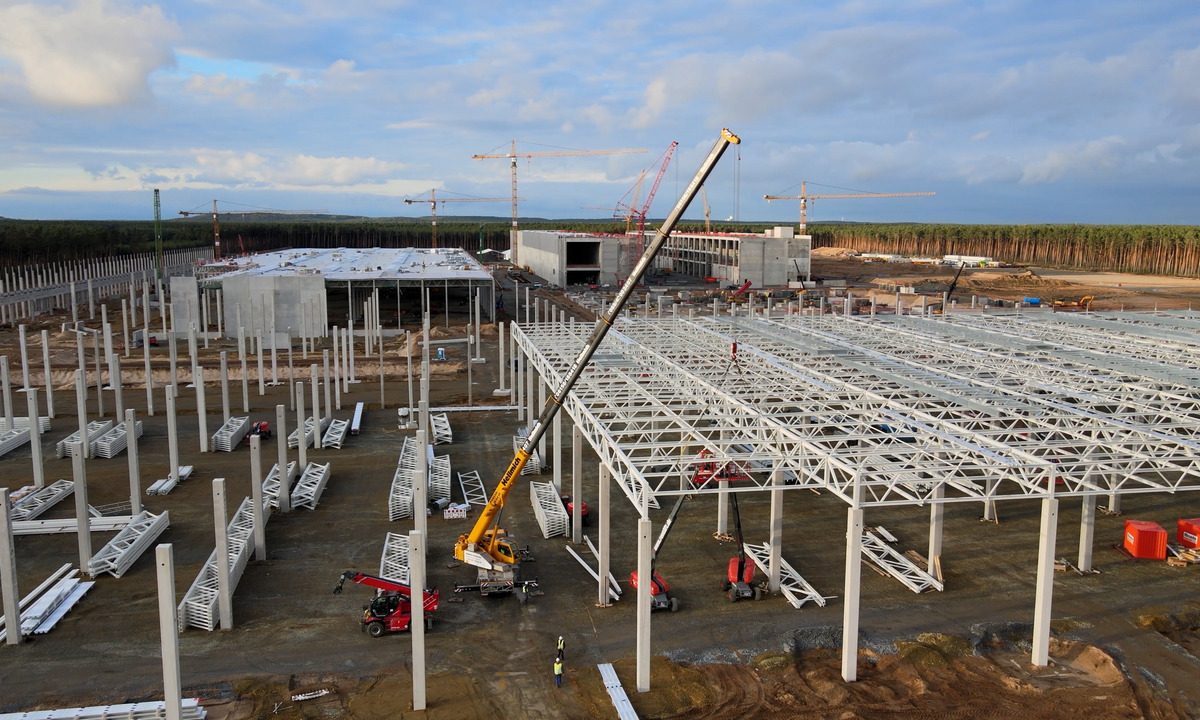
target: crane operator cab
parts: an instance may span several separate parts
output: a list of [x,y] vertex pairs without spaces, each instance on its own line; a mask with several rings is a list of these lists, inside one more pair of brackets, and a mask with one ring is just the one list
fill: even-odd
[[409,602],[396,593],[384,593],[374,597],[369,605],[364,607],[368,615],[372,618],[386,618],[394,613],[399,607],[401,602]]

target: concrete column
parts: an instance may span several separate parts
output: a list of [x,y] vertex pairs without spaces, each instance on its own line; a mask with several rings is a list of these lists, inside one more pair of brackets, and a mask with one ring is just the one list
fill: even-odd
[[[4,616],[6,620],[6,644],[17,645],[22,641],[16,568],[15,547],[10,511],[9,488],[0,488],[0,597]],[[11,621],[17,617],[17,622]]]
[[498,344],[498,358],[497,373],[499,386],[493,395],[508,395],[508,390],[505,384],[511,370],[505,364],[505,342],[504,323],[497,322]]
[[573,500],[572,527],[572,542],[577,544],[582,542],[582,458],[583,454],[582,441],[582,434],[578,426],[573,424],[572,429],[572,487],[571,496]]
[[729,530],[729,485],[727,480],[719,480],[718,485],[719,491],[717,495],[717,532],[721,534],[728,534]]
[[223,314],[224,310],[223,305],[223,289],[216,291],[217,319],[217,333],[220,338],[224,338]]
[[982,520],[991,522],[996,520],[996,504],[994,499],[991,498],[998,481],[994,479],[987,479],[985,482],[985,490],[986,496],[983,502],[984,510]]
[[[350,389],[350,379],[348,371],[348,359],[347,355],[349,344],[349,330],[344,328],[341,331],[341,375],[342,379],[341,382],[342,392],[349,393]],[[408,362],[411,368],[411,357]]]
[[[518,364],[517,346],[515,336],[511,331],[511,326],[510,324],[509,343],[509,355],[512,360],[510,364],[509,405],[519,405],[517,398],[522,396],[517,386],[520,376],[517,368]],[[524,421],[524,410],[520,406],[518,412],[520,421]]]
[[848,508],[847,525],[845,571],[842,655],[842,677],[847,682],[854,682],[857,678],[857,662],[860,594],[861,590],[861,546],[864,523],[862,509],[858,507]]
[[44,374],[44,382],[46,393],[46,404],[48,417],[53,420],[56,416],[55,413],[53,395],[53,385],[52,368],[50,359],[49,344],[49,335],[48,330],[42,329],[41,334]]
[[[431,431],[429,406],[427,400],[421,400],[418,404],[418,429],[427,433],[427,437]],[[423,390],[427,388],[423,384]]]
[[322,375],[324,383],[324,417],[332,419],[332,395],[331,380],[329,362],[329,350],[322,350]]
[[770,514],[768,572],[768,592],[779,594],[781,582],[781,555],[783,524],[783,495],[784,475],[782,469],[776,465],[771,474],[772,488],[770,495]]
[[945,490],[944,485],[938,483],[935,487],[933,493],[933,501],[930,507],[930,525],[927,558],[927,572],[941,582],[942,576],[940,568],[940,559],[943,542],[944,510],[945,506],[940,500],[944,497]]
[[[305,411],[304,385],[302,381],[295,383],[295,397],[297,417],[297,427],[299,431],[298,452],[298,463],[297,467],[298,473],[303,474],[307,464],[307,442],[304,431],[306,418]],[[286,442],[285,438],[282,442]]]
[[7,428],[11,429],[15,429],[14,408],[9,375],[9,363],[7,355],[0,355],[0,397],[2,397],[4,414]]
[[275,431],[277,446],[277,460],[280,476],[280,491],[278,501],[280,512],[290,512],[290,497],[291,475],[287,470],[288,464],[288,449],[286,425],[286,412],[284,404],[277,404],[276,409],[276,427]]
[[1121,496],[1118,490],[1118,484],[1120,479],[1117,473],[1110,473],[1109,480],[1110,493],[1108,495],[1107,505],[1106,510],[1108,515],[1120,515],[1121,511]]
[[428,481],[429,474],[428,449],[429,436],[426,428],[419,428],[415,435],[417,457],[416,470],[414,474],[413,505],[414,529],[423,535],[427,533]]
[[176,385],[170,384],[165,387],[168,443],[169,448],[169,478],[178,481],[179,477],[179,449],[175,400]]
[[167,334],[168,342],[170,373],[171,382],[167,386],[173,388],[174,397],[178,398],[178,394],[177,384],[179,380],[178,371],[178,352],[173,325],[171,332]]
[[178,645],[178,629],[173,552],[173,546],[169,544],[158,544],[155,551],[157,574],[157,594],[164,690],[166,720],[182,720],[182,705],[181,676]]
[[79,561],[79,566],[81,573],[88,572],[88,564],[92,556],[92,547],[90,535],[90,520],[84,455],[78,443],[74,443],[75,447],[72,459],[72,465],[77,526]]
[[113,388],[115,409],[114,417],[115,421],[120,422],[124,415],[123,392],[123,383],[122,372],[119,361],[119,355],[115,352],[110,355],[110,386]]
[[[409,579],[412,590],[410,635],[412,639],[413,698],[413,710],[422,711],[426,709],[425,644],[424,600],[425,574],[425,549],[424,532],[412,529],[409,533]],[[424,512],[418,514],[423,517]]]
[[[290,385],[295,382],[291,328],[289,326],[288,331],[288,345],[287,349],[288,353],[288,384]],[[289,410],[294,410],[294,395],[289,392]]]
[[336,410],[342,410],[342,384],[341,371],[340,352],[341,352],[339,339],[340,331],[338,326],[334,326],[332,333],[333,352],[332,357],[333,368],[332,371],[332,376],[334,383],[334,398]]
[[1034,615],[1031,662],[1034,666],[1041,667],[1048,665],[1049,659],[1049,645],[1054,573],[1054,558],[1057,526],[1058,500],[1053,497],[1045,497],[1042,502],[1042,507]]
[[[86,407],[86,384],[84,372],[80,370],[76,370],[76,388],[77,410],[79,425],[79,436],[85,456],[88,452],[89,444],[89,440],[87,431],[88,419]],[[0,363],[4,358],[0,357]]]
[[95,318],[95,293],[93,280],[90,276],[87,280],[87,289],[89,313],[89,319],[94,320]]
[[277,336],[273,324],[268,334],[270,341],[271,378],[270,386],[274,387],[279,385],[278,373],[278,369]]
[[[146,411],[149,416],[154,416],[155,412],[153,394],[154,382],[152,374],[150,355],[150,345],[149,341],[150,331],[148,322],[144,327],[143,346],[144,373],[146,400]],[[144,314],[148,319],[148,309]]]
[[415,419],[416,405],[414,401],[413,376],[411,335],[410,331],[405,330],[405,341],[407,368],[407,382],[409,415],[405,426],[410,429],[415,426]]
[[195,387],[198,423],[198,430],[200,442],[200,453],[209,453],[209,435],[207,429],[207,417],[206,400],[203,373],[197,361],[194,365],[193,382]]
[[265,377],[264,360],[262,348],[262,336],[261,331],[256,336],[257,364],[258,395],[261,397],[265,395]]
[[607,469],[603,463],[598,463],[598,470],[599,477],[598,486],[598,539],[599,545],[598,576],[598,595],[597,606],[606,607],[610,606],[609,589],[606,578],[610,572],[611,518],[610,491],[611,487],[611,479]]
[[22,388],[27,390],[30,386],[26,325],[22,324],[18,327],[19,333],[18,341],[19,345],[22,370]]
[[517,354],[518,349],[514,338],[513,347],[513,388],[514,392],[511,403],[518,406],[518,421],[524,425],[528,422],[526,399],[527,395],[525,390],[526,380],[526,374],[525,369],[528,364],[525,357]]
[[201,309],[203,341],[204,350],[209,348],[208,328],[210,324],[209,311],[209,294],[207,290],[202,290],[200,295],[201,303]]
[[223,423],[228,422],[231,416],[229,387],[228,376],[228,364],[227,351],[221,351],[219,355],[221,388],[222,410]]
[[126,409],[124,416],[124,421],[127,440],[127,446],[126,453],[128,462],[131,514],[136,515],[142,511],[140,483],[140,459],[138,453],[138,439],[136,431],[136,414],[134,409]]
[[26,394],[29,425],[29,439],[31,451],[34,486],[39,489],[43,487],[45,483],[41,433],[38,412],[37,388],[29,387]]
[[[651,575],[652,522],[644,517],[638,520],[638,574],[639,580],[636,599],[636,680],[637,692],[641,693],[650,691],[651,611],[650,579]],[[600,574],[600,583],[603,587],[607,581],[606,575]]]
[[218,608],[220,628],[225,632],[233,629],[232,600],[232,585],[228,560],[229,550],[227,531],[228,521],[226,499],[226,483],[224,478],[214,478],[212,485],[214,520],[214,528],[216,539],[216,563],[218,586]]
[[[130,323],[128,303],[127,298],[122,298],[121,302],[122,306],[122,331],[125,357],[129,357],[131,344],[130,339]],[[206,348],[207,346],[207,338],[206,340]]]
[[1092,558],[1097,499],[1095,495],[1087,495],[1082,500],[1082,511],[1080,531],[1080,541],[1077,566],[1084,572],[1090,572],[1093,568]]
[[[261,457],[261,435],[255,434],[250,436],[251,485],[254,523],[255,558],[260,561],[267,560],[265,525],[265,513],[263,503],[263,475]],[[281,482],[281,493],[287,490],[287,485]],[[286,445],[286,440],[278,444]]]
[[561,410],[554,415],[552,422],[552,457],[553,479],[555,490],[561,494],[562,490],[562,421],[563,412]]
[[313,449],[318,450],[322,448],[321,414],[320,407],[320,390],[318,368],[318,364],[310,364],[312,413],[311,416],[313,422],[314,428]]
[[[545,407],[547,395],[547,386],[543,378],[539,377],[537,382],[538,394],[538,411],[532,417],[536,418],[540,416],[541,409]],[[539,441],[538,450],[540,456],[544,463],[547,458],[546,448],[547,442],[547,434],[543,433]]]
[[249,413],[250,409],[249,396],[248,370],[246,354],[246,338],[245,329],[239,325],[238,332],[238,336],[239,354],[241,366],[241,376],[243,407],[243,413]]

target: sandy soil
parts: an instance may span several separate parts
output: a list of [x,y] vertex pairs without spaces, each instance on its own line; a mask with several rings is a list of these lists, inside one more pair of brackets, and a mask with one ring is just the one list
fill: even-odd
[[[532,547],[543,594],[528,605],[449,592],[472,575],[448,556],[464,523],[431,518],[429,582],[442,588],[444,601],[428,643],[428,711],[412,713],[408,636],[373,639],[360,632],[357,616],[369,593],[356,585],[337,597],[329,592],[343,569],[376,569],[385,532],[408,531],[410,523],[388,523],[385,497],[403,432],[395,426],[395,406],[407,396],[404,356],[388,369],[387,408],[379,407],[374,364],[358,363],[360,378],[342,403],[368,402],[364,432],[341,450],[310,451],[310,459],[333,463],[333,477],[318,509],[274,516],[268,527],[268,557],[250,562],[235,594],[235,628],[209,633],[189,629],[180,638],[186,692],[204,698],[212,718],[384,718],[611,717],[614,711],[594,665],[613,661],[637,712],[644,718],[1179,718],[1200,717],[1200,604],[1195,600],[1199,569],[1133,562],[1100,539],[1120,537],[1122,518],[1097,519],[1096,575],[1056,577],[1053,664],[1039,670],[1028,665],[1039,512],[1035,501],[1004,504],[999,525],[978,523],[977,508],[955,506],[946,510],[946,592],[915,596],[888,578],[864,572],[858,683],[840,681],[840,602],[796,611],[780,598],[731,605],[716,587],[730,548],[711,539],[716,505],[698,502],[681,515],[660,565],[684,605],[679,613],[654,615],[652,690],[634,693],[634,609],[628,600],[597,609],[594,584],[563,550],[563,539],[542,540],[522,492],[504,519],[511,532]],[[50,633],[16,648],[0,647],[0,712],[161,698],[153,557],[146,554],[120,579],[102,576],[89,596]],[[211,478],[227,477],[233,504],[249,490],[248,452],[198,454],[194,395],[180,394],[183,463],[197,465],[197,475],[167,496],[145,499],[149,509],[171,511],[172,526],[161,539],[175,547],[177,594],[182,595],[213,548]],[[827,596],[840,593],[845,507],[832,497],[786,492],[785,557]],[[1200,284],[1152,281],[1139,296],[1132,281],[1091,285],[1039,270],[1035,280],[1016,270],[963,275],[997,297],[1016,297],[1042,287],[1069,294],[1130,293],[1131,305],[1200,298]],[[454,470],[480,469],[489,487],[510,457],[515,412],[453,413],[455,444],[437,449],[451,454]],[[18,538],[18,586],[29,589],[78,554],[71,534]],[[818,273],[862,283],[878,277],[948,283],[949,272],[821,259]],[[124,456],[87,464],[91,502],[97,505],[128,498]],[[158,415],[146,418],[140,465],[144,485],[165,473],[167,447],[160,389]],[[613,570],[624,586],[635,557],[634,509],[620,501],[614,506]],[[434,404],[464,403],[467,393],[463,346],[451,346],[433,388]],[[869,521],[886,525],[908,547],[919,548],[928,530],[926,509],[879,509]],[[45,442],[48,478],[70,477],[70,462],[54,459],[51,444],[74,428],[74,395],[56,393],[57,419]],[[485,364],[473,366],[474,396],[490,398],[497,382],[495,335],[485,332]],[[1180,514],[1178,498],[1132,495],[1125,506],[1127,516]],[[28,481],[30,452],[22,449],[0,459],[1,483],[17,488]],[[749,497],[741,507],[748,535],[766,534],[769,507],[766,497]],[[261,398],[252,384],[251,417],[274,420],[274,403],[287,403],[285,388],[268,388]],[[556,635],[568,637],[565,688],[554,689],[550,669]],[[1069,529],[1081,512],[1063,503],[1059,555],[1074,553]],[[74,345],[66,338],[53,340],[56,366],[74,367]],[[584,496],[596,498],[596,458],[585,449]],[[220,390],[209,386],[209,431],[216,428]],[[144,412],[144,393],[140,388],[125,391],[126,403]],[[0,329],[0,345],[14,358],[15,331]],[[155,378],[165,371],[166,349],[154,349]],[[331,690],[315,700],[292,701],[296,693]],[[137,351],[127,364],[136,381],[143,364]],[[460,335],[462,319],[454,316],[445,337]],[[66,502],[49,516],[70,517]],[[54,339],[61,318],[46,319]],[[204,357],[211,364],[221,348],[214,345]],[[571,467],[569,441],[562,465]],[[263,450],[274,461],[273,440]]]

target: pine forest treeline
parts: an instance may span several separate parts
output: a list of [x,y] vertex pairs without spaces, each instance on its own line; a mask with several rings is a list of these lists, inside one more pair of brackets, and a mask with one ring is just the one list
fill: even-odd
[[[962,255],[985,256],[1015,264],[1080,269],[1200,277],[1200,226],[877,224],[825,223],[810,226],[814,247],[844,247],[859,251],[921,256]],[[222,252],[227,255],[299,247],[430,247],[432,236],[428,220],[403,218],[381,219],[346,218],[334,220],[319,218],[221,221]],[[146,221],[32,221],[0,219],[0,266],[7,266],[144,252],[153,249],[153,223]],[[442,220],[438,223],[438,245],[472,251],[509,249],[509,223],[499,218]],[[173,220],[163,223],[164,248],[191,247],[213,243],[210,222]],[[624,233],[625,223],[592,220],[524,221],[522,227],[604,233]],[[713,229],[722,232],[760,232],[771,223],[720,223]],[[700,231],[704,226],[688,222],[679,231]]]

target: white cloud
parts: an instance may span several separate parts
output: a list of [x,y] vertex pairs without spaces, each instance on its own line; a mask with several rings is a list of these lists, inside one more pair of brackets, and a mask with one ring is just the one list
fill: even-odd
[[49,105],[73,107],[103,107],[124,105],[148,93],[147,76],[156,69],[173,63],[170,41],[178,36],[178,29],[157,6],[137,6],[106,0],[76,0],[68,5],[11,4],[0,8],[0,53],[18,64],[29,92],[37,101]]
[[379,184],[387,182],[390,177],[403,169],[404,165],[371,157],[320,157],[303,154],[280,157],[269,157],[258,153],[215,150],[207,150],[196,153],[194,171],[187,173],[193,181],[233,187],[269,187],[274,188],[319,187],[330,188]]
[[1127,143],[1121,137],[1112,136],[1095,140],[1054,148],[1045,153],[1040,159],[1025,164],[1020,182],[1027,184],[1034,184],[1054,182],[1071,175],[1079,175],[1100,171],[1110,171],[1120,163],[1120,152],[1126,148]]

